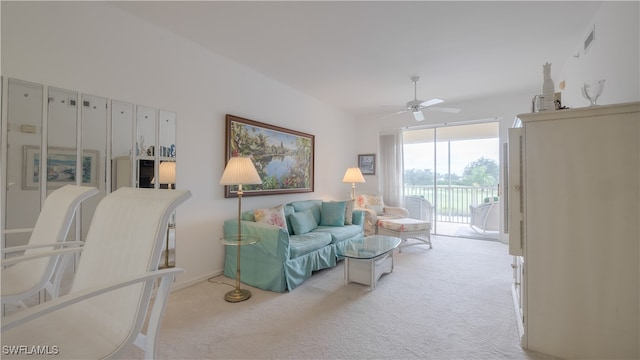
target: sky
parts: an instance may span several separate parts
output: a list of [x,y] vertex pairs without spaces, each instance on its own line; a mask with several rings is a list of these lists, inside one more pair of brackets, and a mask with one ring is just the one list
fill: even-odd
[[[462,175],[466,166],[470,163],[482,157],[494,160],[499,165],[499,143],[497,138],[491,139],[465,140],[451,142],[451,173],[459,175]],[[410,144],[404,146],[404,170],[415,169],[435,169],[433,164],[434,158],[433,143],[424,143],[420,144]],[[437,173],[447,173],[447,158],[448,154],[447,147],[447,142],[439,142],[437,146],[438,152],[438,156],[436,160],[438,164]]]

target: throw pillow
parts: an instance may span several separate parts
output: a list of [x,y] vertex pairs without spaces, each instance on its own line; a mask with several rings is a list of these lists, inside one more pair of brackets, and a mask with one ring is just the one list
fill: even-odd
[[273,208],[262,209],[258,209],[254,210],[254,215],[257,223],[263,223],[277,226],[282,228],[288,231],[286,223],[286,219],[284,213],[284,207],[281,205]]
[[296,235],[301,235],[311,231],[318,226],[314,216],[311,210],[308,209],[303,211],[290,214],[288,218],[290,222],[293,229],[293,233]]
[[323,202],[321,209],[321,220],[320,225],[327,226],[344,226],[345,220],[345,215],[346,203],[343,201],[339,202]]
[[353,211],[355,204],[355,199],[351,199],[353,200],[348,200],[344,203],[346,203],[345,212],[345,225],[349,225],[353,224],[352,220],[353,216]]

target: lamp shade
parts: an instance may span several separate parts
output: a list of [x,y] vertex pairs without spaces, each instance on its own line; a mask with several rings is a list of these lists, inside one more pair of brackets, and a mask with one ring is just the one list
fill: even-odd
[[346,183],[365,183],[365,180],[359,168],[357,167],[352,167],[347,169],[344,176],[342,181]]
[[229,185],[252,184],[261,184],[262,182],[253,163],[249,157],[231,157],[226,166],[220,181],[220,185]]
[[175,173],[176,163],[173,161],[165,161],[160,163],[159,168],[159,178],[161,184],[174,184],[176,181],[176,171]]

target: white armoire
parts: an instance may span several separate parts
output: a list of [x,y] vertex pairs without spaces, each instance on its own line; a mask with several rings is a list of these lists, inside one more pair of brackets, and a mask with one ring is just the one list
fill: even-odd
[[522,347],[562,358],[634,359],[640,358],[640,105],[636,102],[519,115],[523,127],[510,129],[509,144],[509,197],[508,214],[510,251],[514,258],[514,301],[522,333]]

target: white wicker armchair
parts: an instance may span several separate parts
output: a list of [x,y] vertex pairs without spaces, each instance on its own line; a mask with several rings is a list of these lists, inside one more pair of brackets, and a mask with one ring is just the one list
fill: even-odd
[[415,219],[433,223],[433,207],[431,203],[423,197],[415,195],[409,196],[404,196],[404,206],[409,212],[409,217]]
[[499,231],[500,227],[500,219],[499,202],[493,201],[491,201],[474,206],[475,205],[470,206],[471,213],[470,226],[474,231],[486,233],[488,231]]
[[354,207],[365,211],[365,223],[364,228],[365,236],[375,235],[377,232],[377,225],[379,220],[409,217],[409,212],[406,208],[389,206],[385,205],[381,194],[358,194],[356,197],[355,205]]

